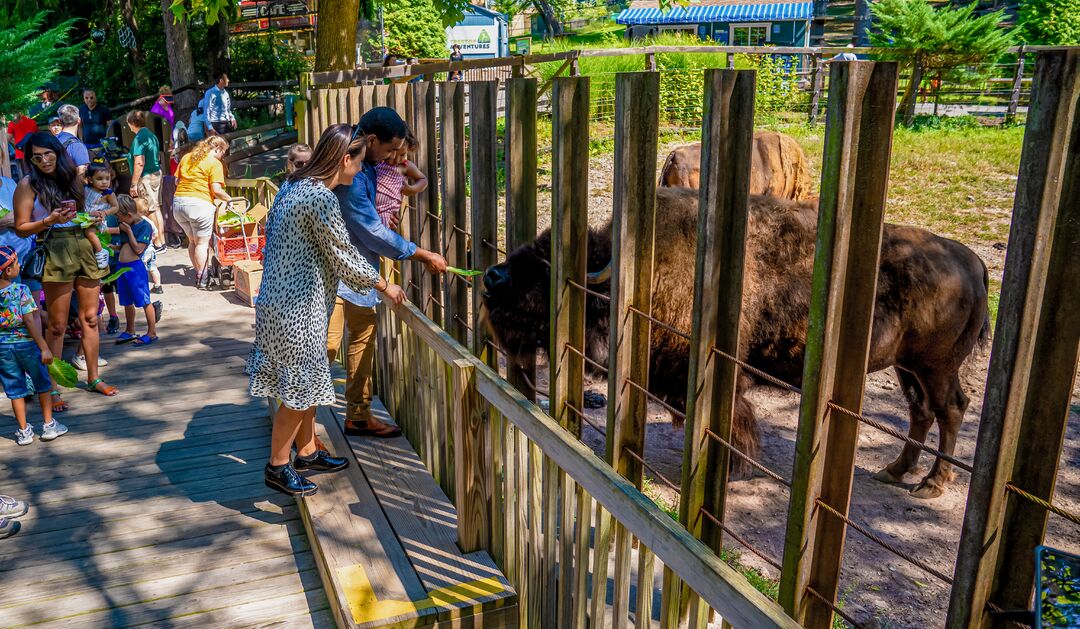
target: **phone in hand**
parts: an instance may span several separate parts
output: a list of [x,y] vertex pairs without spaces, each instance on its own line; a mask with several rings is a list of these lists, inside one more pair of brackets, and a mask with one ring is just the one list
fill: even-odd
[[63,200],[61,203],[61,208],[65,214],[73,216],[77,213],[77,204],[75,200],[69,200]]

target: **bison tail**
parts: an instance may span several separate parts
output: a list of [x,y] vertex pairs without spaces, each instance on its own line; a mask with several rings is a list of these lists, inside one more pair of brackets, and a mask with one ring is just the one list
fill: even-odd
[[666,159],[662,168],[658,184],[658,187],[668,187],[669,185],[667,182],[669,171],[673,167],[676,153],[675,151],[671,151]]
[[987,306],[984,311],[982,324],[977,341],[978,348],[982,351],[986,350],[990,343],[992,336],[991,322],[989,308],[989,277],[987,267],[983,263],[983,277],[984,287],[987,297]]

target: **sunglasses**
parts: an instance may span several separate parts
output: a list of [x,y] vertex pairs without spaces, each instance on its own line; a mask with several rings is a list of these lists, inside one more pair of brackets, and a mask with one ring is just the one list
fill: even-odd
[[57,156],[55,152],[49,151],[42,153],[38,154],[34,154],[30,159],[31,162],[35,164],[40,164],[47,161],[55,161]]

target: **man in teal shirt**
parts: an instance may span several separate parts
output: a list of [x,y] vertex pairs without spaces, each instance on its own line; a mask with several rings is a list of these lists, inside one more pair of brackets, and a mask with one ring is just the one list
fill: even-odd
[[160,162],[160,144],[157,137],[146,126],[146,111],[134,110],[128,113],[126,120],[130,130],[135,134],[130,151],[130,162],[132,177],[129,193],[133,198],[144,198],[149,206],[148,217],[157,230],[154,245],[158,252],[164,251],[164,226],[160,211],[160,193],[162,176]]

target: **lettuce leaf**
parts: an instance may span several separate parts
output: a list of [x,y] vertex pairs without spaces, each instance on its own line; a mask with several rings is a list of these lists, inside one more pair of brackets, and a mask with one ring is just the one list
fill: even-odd
[[78,374],[76,370],[70,363],[58,358],[55,358],[48,366],[48,370],[52,378],[58,385],[70,388],[76,388],[78,385]]

